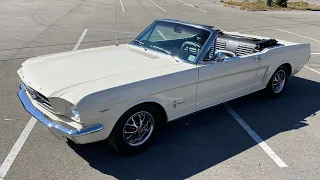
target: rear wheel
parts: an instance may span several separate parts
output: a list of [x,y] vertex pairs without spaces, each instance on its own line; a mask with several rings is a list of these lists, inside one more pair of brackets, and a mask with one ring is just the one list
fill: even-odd
[[157,108],[149,105],[139,105],[127,111],[119,120],[116,124],[113,130],[108,139],[108,142],[111,147],[118,152],[124,154],[131,155],[139,153],[147,149],[151,144],[160,127],[161,123],[161,115]]
[[267,86],[266,91],[268,96],[274,97],[278,97],[282,93],[286,86],[288,79],[289,74],[287,73],[289,72],[287,68],[284,66],[280,66],[275,72],[271,78]]

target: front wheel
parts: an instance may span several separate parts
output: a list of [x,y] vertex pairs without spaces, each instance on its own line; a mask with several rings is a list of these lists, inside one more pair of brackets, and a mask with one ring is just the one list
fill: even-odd
[[152,106],[145,105],[141,105],[133,108],[127,111],[119,120],[116,124],[108,139],[108,142],[111,147],[118,152],[123,154],[132,155],[139,153],[147,149],[151,144],[161,124],[161,115],[158,110],[158,109]]
[[282,93],[286,86],[288,79],[289,74],[288,73],[288,69],[284,66],[280,66],[275,72],[271,78],[266,88],[266,92],[268,96],[274,97],[278,97]]

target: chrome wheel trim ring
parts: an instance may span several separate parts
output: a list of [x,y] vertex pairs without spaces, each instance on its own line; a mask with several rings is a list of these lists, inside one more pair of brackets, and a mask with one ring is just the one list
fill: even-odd
[[277,94],[281,92],[284,87],[286,80],[286,72],[283,70],[279,70],[279,72],[278,70],[272,80],[272,88],[273,92]]
[[131,146],[137,146],[141,145],[147,141],[150,137],[154,129],[154,120],[153,116],[149,113],[145,111],[141,111],[134,114],[129,118],[127,120],[123,128],[123,138],[126,143]]

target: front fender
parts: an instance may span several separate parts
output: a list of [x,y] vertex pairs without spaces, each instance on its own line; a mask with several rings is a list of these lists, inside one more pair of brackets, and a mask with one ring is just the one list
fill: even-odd
[[85,112],[85,114],[87,121],[87,125],[96,124],[98,123],[103,125],[104,129],[87,137],[87,142],[93,142],[103,140],[107,138],[110,134],[111,133],[113,128],[122,115],[131,108],[135,106],[143,103],[150,102],[157,103],[163,107],[161,100],[158,99],[154,97],[145,97],[147,98],[143,98],[131,101],[119,103],[102,109],[92,110]]

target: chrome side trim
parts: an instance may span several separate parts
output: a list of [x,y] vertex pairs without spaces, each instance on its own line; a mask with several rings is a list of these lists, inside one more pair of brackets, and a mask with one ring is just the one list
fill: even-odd
[[55,130],[59,133],[68,138],[72,138],[73,137],[86,135],[92,133],[99,131],[103,129],[103,125],[96,125],[86,128],[81,129],[77,129],[70,127],[63,126],[63,125],[57,122],[55,122],[46,118],[41,111],[38,110],[31,102],[27,94],[26,93],[26,89],[24,84],[20,84],[20,91],[18,92],[18,96],[24,107],[29,113],[43,124],[48,128],[51,130]]

